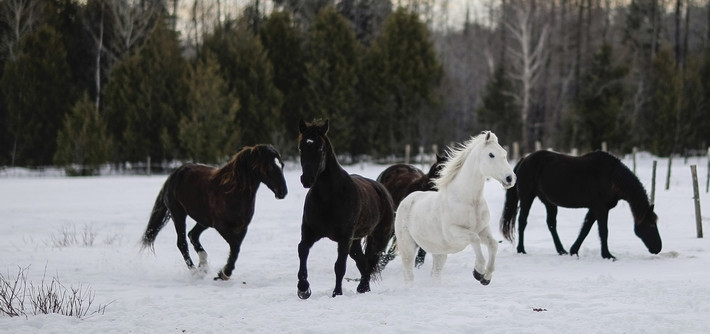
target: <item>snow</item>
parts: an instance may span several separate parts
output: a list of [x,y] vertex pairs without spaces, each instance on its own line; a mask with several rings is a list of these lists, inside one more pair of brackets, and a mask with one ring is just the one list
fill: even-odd
[[[628,204],[622,201],[610,214],[609,248],[618,261],[602,260],[596,226],[581,247],[579,257],[557,255],[545,222],[545,210],[539,202],[534,203],[526,232],[526,255],[516,254],[514,245],[504,240],[500,246],[492,283],[484,287],[472,278],[474,255],[470,248],[450,256],[438,285],[430,279],[431,258],[416,272],[413,287],[404,286],[400,259],[393,260],[366,294],[355,293],[357,282],[343,282],[344,296],[330,297],[334,284],[335,243],[326,239],[317,242],[310,253],[309,269],[312,297],[301,301],[296,294],[301,214],[306,191],[300,184],[298,163],[287,162],[288,197],[278,201],[265,185],[259,188],[255,214],[230,281],[213,281],[214,274],[224,265],[229,250],[225,241],[211,228],[201,237],[209,256],[210,267],[206,276],[189,273],[177,249],[175,233],[171,223],[156,237],[155,252],[140,252],[139,243],[155,198],[167,175],[70,178],[61,176],[32,177],[29,172],[0,174],[0,273],[11,278],[23,267],[28,281],[39,283],[43,277],[56,277],[65,287],[89,287],[95,294],[94,305],[106,305],[105,312],[80,319],[53,314],[11,318],[0,314],[0,333],[206,333],[243,332],[348,333],[360,332],[535,333],[605,332],[622,333],[710,333],[710,245],[707,239],[696,238],[693,196],[689,164],[698,164],[702,207],[707,218],[710,204],[705,188],[707,158],[691,158],[686,162],[674,160],[670,190],[665,190],[667,159],[659,159],[656,197],[663,251],[653,256],[633,233],[633,223]],[[586,210],[560,208],[557,228],[567,250],[575,240]],[[498,182],[488,181],[485,188],[495,238],[503,240],[497,226],[504,200],[504,190]],[[88,232],[96,236],[93,245],[57,246],[57,241],[66,231]],[[639,155],[637,172],[646,189],[650,191],[652,155]],[[369,164],[346,166],[347,171],[374,178],[387,166]],[[349,258],[346,278],[360,277],[353,261]],[[622,160],[631,167],[630,158]],[[705,219],[706,235],[710,233]]]

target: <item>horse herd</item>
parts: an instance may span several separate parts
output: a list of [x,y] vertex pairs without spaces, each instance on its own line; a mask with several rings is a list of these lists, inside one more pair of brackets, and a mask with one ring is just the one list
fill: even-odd
[[[445,157],[439,157],[427,175],[412,166],[401,164],[390,166],[381,173],[377,181],[346,172],[337,161],[334,149],[327,135],[329,124],[327,120],[310,122],[300,120],[298,146],[302,171],[300,182],[308,191],[304,205],[298,254],[300,262],[298,271],[297,296],[304,300],[311,296],[307,262],[311,247],[320,239],[327,238],[337,243],[337,258],[334,268],[336,280],[332,296],[342,295],[342,286],[348,255],[354,260],[361,275],[357,289],[359,293],[370,291],[370,282],[398,253],[402,260],[404,279],[409,284],[413,279],[413,267],[421,265],[427,251],[433,260],[431,276],[439,280],[448,254],[458,253],[471,244],[476,255],[473,277],[484,285],[490,284],[494,270],[498,243],[492,236],[489,210],[483,194],[485,179],[494,179],[507,189],[503,215],[499,224],[503,235],[512,242],[519,203],[517,252],[524,253],[524,233],[531,204],[536,197],[546,206],[548,224],[558,254],[567,254],[556,232],[556,207],[589,208],[579,236],[570,249],[570,255],[576,254],[594,222],[598,222],[602,258],[614,259],[607,246],[607,213],[622,199],[629,202],[634,219],[634,231],[652,254],[660,253],[662,246],[656,223],[657,217],[642,185],[633,173],[615,157],[603,152],[593,152],[578,158],[547,151],[537,151],[520,160],[513,170],[508,162],[507,153],[499,144],[495,134],[486,131],[449,150]],[[288,192],[283,172],[284,164],[277,150],[270,144],[244,148],[220,169],[199,164],[184,164],[169,175],[157,197],[142,239],[142,247],[152,247],[158,233],[172,217],[177,233],[177,245],[189,269],[203,271],[207,269],[207,255],[199,240],[201,233],[210,227],[215,228],[231,247],[227,262],[214,279],[228,280],[233,272],[240,249],[254,212],[257,189],[262,182],[281,200]],[[197,253],[199,261],[196,269],[188,250],[188,238]],[[186,235],[186,216],[195,220],[196,224]],[[483,257],[482,245],[486,246],[488,258]]]

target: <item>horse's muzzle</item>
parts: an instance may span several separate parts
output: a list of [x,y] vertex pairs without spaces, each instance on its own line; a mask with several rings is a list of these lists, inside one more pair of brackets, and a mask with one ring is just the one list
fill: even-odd
[[507,189],[508,189],[514,186],[516,182],[516,176],[514,175],[508,175],[507,177],[506,175],[504,182],[500,182],[502,183],[504,188]]
[[309,188],[311,187],[313,183],[313,179],[308,177],[304,174],[302,176],[301,174],[300,180],[304,188]]

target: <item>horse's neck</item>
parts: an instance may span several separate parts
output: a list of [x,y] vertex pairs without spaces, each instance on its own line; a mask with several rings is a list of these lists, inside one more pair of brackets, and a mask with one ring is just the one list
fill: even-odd
[[486,177],[483,175],[478,167],[478,160],[474,157],[469,157],[464,163],[454,180],[447,185],[447,192],[452,195],[458,201],[471,202],[474,200],[482,197]]
[[342,182],[348,177],[348,173],[344,170],[337,160],[334,154],[327,154],[326,157],[325,167],[317,179],[315,187],[326,189],[338,189],[342,187]]
[[646,213],[650,205],[646,192],[638,179],[630,171],[622,170],[618,172],[617,180],[613,180],[617,188],[617,192],[620,198],[628,202],[634,218],[637,222],[641,221]]

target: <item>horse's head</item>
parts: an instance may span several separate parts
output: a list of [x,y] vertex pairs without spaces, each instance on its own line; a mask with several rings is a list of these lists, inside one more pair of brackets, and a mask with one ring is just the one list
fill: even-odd
[[516,176],[507,159],[507,153],[505,149],[499,145],[498,140],[496,135],[489,131],[485,131],[482,135],[485,136],[484,142],[479,151],[480,168],[482,173],[487,176],[495,179],[501,183],[505,189],[513,187],[516,181]]
[[327,153],[330,148],[326,136],[329,125],[328,120],[310,123],[300,120],[299,125],[299,130],[300,134],[298,140],[298,146],[300,157],[302,170],[301,181],[302,185],[306,188],[310,188],[315,182],[321,172],[325,170]]
[[283,173],[284,164],[280,155],[272,145],[256,145],[253,150],[254,158],[252,168],[260,182],[264,183],[275,195],[277,199],[282,199],[287,195],[288,191],[286,182]]
[[443,163],[447,161],[447,157],[436,154],[436,161],[431,167],[427,175],[429,179],[434,179],[440,177],[440,173],[443,167]]
[[657,226],[657,220],[658,218],[654,211],[654,205],[650,205],[640,222],[636,222],[634,230],[635,234],[644,242],[650,253],[657,254],[662,250],[662,242]]

